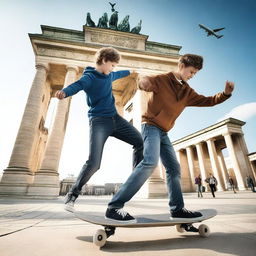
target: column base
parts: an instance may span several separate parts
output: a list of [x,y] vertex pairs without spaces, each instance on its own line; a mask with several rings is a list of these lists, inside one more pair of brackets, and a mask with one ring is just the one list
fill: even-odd
[[135,196],[137,198],[145,198],[149,199],[158,198],[167,198],[168,196],[166,185],[166,184],[164,180],[160,178],[150,178],[141,188]]
[[235,188],[239,190],[237,191],[245,191],[249,189],[245,187],[237,187],[239,188]]
[[33,178],[34,178],[33,174],[28,168],[18,167],[7,167],[9,168],[5,169],[0,184],[4,183],[23,184],[30,184],[33,182]]
[[35,173],[34,182],[28,188],[27,196],[29,197],[38,198],[56,198],[59,196],[60,184],[59,177],[58,173],[48,170],[39,170],[39,171]]
[[33,173],[28,170],[30,169],[19,167],[7,167],[9,168],[5,169],[0,183],[0,196],[23,196],[27,193],[29,185],[33,183],[33,179],[34,179]]

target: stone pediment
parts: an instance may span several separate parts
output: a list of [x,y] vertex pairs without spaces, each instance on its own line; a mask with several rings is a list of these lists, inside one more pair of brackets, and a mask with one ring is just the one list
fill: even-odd
[[180,46],[149,41],[147,35],[136,34],[129,32],[124,32],[115,30],[93,27],[83,26],[83,31],[41,25],[42,34],[29,34],[29,36],[36,54],[37,52],[37,48],[34,44],[40,41],[45,43],[43,45],[49,44],[48,48],[55,45],[64,45],[69,48],[72,46],[76,48],[82,48],[86,47],[95,48],[102,47],[108,45],[123,49],[127,51],[139,52],[145,54],[154,54],[166,56],[177,57],[182,46]]
[[123,32],[109,29],[93,28],[94,27],[83,26],[84,30],[85,42],[88,43],[92,43],[108,45],[121,47],[130,49],[143,50],[143,52],[146,48],[146,42],[149,36],[145,35],[135,34],[127,32]]

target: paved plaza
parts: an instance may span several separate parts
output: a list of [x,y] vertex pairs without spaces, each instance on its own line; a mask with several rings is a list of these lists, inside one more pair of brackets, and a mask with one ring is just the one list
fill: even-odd
[[[249,191],[236,193],[228,192],[218,192],[215,199],[208,193],[204,193],[204,198],[197,198],[197,194],[193,193],[184,194],[185,202],[188,209],[215,208],[218,212],[218,216],[204,222],[211,228],[211,234],[209,238],[202,238],[196,233],[178,233],[174,227],[134,228],[136,229],[117,228],[115,235],[110,237],[105,246],[100,249],[93,244],[92,237],[100,227],[77,219],[70,213],[63,210],[62,198],[55,200],[41,200],[0,198],[0,256],[77,256],[84,255],[88,256],[107,255],[169,255],[203,256],[222,255],[256,256],[256,194]],[[127,204],[126,209],[133,215],[139,214],[162,213],[168,212],[167,199],[135,199]],[[77,203],[77,209],[87,211],[105,211],[107,203],[111,197],[82,196]]]

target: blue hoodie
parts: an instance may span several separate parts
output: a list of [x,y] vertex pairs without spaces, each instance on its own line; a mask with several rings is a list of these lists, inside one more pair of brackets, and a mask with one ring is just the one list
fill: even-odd
[[105,116],[109,117],[114,116],[117,112],[115,106],[115,100],[112,91],[112,81],[116,80],[129,75],[130,71],[126,70],[122,71],[112,72],[110,74],[106,75],[97,71],[94,67],[86,67],[81,78],[77,81],[71,84],[67,87],[63,89],[67,97],[71,96],[82,90],[86,93],[87,97],[87,103],[89,107],[88,116],[90,118],[98,116]]

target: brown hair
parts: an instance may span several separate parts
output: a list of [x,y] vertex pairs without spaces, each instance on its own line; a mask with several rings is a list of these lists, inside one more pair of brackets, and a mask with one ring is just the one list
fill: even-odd
[[192,66],[197,69],[199,70],[202,69],[203,65],[203,57],[198,55],[190,54],[186,54],[182,56],[179,60],[179,62],[184,64],[186,66],[184,67]]
[[105,47],[98,50],[95,55],[96,59],[96,63],[99,65],[101,65],[104,59],[105,62],[109,61],[119,63],[120,59],[120,55],[118,51],[115,49],[111,47]]

